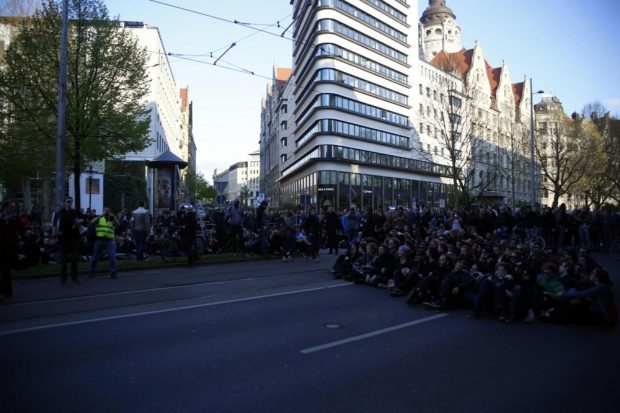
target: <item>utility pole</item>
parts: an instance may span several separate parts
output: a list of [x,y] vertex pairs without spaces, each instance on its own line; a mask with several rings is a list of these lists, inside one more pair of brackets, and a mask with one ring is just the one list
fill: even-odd
[[67,62],[68,34],[68,0],[63,0],[63,6],[60,38],[61,36],[59,67],[58,93],[57,116],[56,156],[55,202],[57,206],[61,205],[64,199],[64,140],[66,129],[65,121],[66,103]]

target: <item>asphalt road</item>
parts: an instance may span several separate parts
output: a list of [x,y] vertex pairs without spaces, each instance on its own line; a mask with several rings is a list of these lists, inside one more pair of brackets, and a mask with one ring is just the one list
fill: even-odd
[[[59,286],[57,280],[42,280],[18,283],[13,302],[0,306],[0,412],[460,412],[617,412],[620,405],[617,376],[620,360],[620,334],[617,328],[552,325],[543,323],[504,325],[491,318],[468,320],[466,309],[441,313],[405,306],[403,299],[389,297],[385,291],[331,279],[326,258],[323,263],[264,261],[195,268],[120,274],[119,281],[106,278],[82,279],[82,285]],[[620,263],[601,256],[600,261],[614,273],[616,284],[620,284]]]

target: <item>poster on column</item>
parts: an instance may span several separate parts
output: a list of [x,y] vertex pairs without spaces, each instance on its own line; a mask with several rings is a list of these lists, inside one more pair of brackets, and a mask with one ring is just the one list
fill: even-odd
[[160,169],[157,171],[156,194],[157,198],[156,207],[163,209],[169,209],[172,207],[171,202],[171,183],[172,173],[171,169]]

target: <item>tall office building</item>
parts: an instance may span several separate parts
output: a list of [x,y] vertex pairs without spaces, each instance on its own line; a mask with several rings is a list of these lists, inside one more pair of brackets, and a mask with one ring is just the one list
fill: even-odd
[[293,71],[295,82],[293,88],[293,129],[292,156],[281,158],[279,181],[283,203],[295,205],[309,203],[324,207],[347,208],[352,205],[384,209],[390,206],[424,203],[430,206],[438,206],[447,195],[448,167],[422,159],[419,155],[419,138],[411,120],[414,77],[418,74],[419,50],[416,0],[292,0],[295,21],[293,55]]

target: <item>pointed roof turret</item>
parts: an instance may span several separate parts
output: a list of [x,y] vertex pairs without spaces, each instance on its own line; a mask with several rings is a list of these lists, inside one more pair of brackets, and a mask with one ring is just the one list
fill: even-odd
[[446,6],[446,0],[429,0],[429,5],[423,13],[419,21],[423,24],[440,24],[448,18],[456,19],[456,17],[452,10]]

